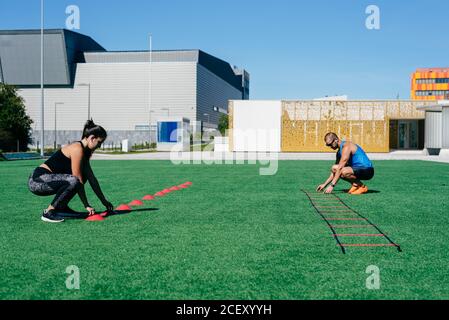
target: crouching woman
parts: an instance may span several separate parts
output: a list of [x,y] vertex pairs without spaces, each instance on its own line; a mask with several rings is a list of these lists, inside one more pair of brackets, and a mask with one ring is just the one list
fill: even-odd
[[104,128],[95,124],[91,119],[86,124],[83,131],[82,139],[60,149],[43,164],[34,170],[28,181],[29,190],[34,194],[40,196],[45,196],[56,195],[48,208],[43,211],[41,219],[45,222],[57,223],[65,221],[61,216],[61,213],[71,213],[75,212],[67,206],[76,194],[78,194],[89,216],[96,214],[95,210],[89,203],[86,196],[84,185],[88,181],[96,195],[109,212],[113,209],[113,205],[106,199],[94,174],[90,165],[90,159],[92,155],[101,145],[107,139],[107,133]]

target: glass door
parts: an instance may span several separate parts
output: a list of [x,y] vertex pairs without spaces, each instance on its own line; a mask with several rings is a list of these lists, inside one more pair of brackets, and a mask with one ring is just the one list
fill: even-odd
[[398,140],[399,149],[418,149],[418,122],[413,120],[406,120],[404,121],[400,120],[398,127]]

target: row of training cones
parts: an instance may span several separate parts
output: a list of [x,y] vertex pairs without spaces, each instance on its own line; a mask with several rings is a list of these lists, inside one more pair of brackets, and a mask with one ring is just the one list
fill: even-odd
[[[142,200],[147,201],[151,201],[156,199],[156,197],[162,197],[174,191],[178,191],[184,189],[186,189],[192,186],[192,182],[186,182],[180,185],[171,187],[158,192],[153,195],[147,195],[142,198]],[[131,207],[136,206],[141,206],[145,204],[140,200],[134,200],[127,204],[122,204],[115,209],[115,211],[132,211]],[[86,219],[86,221],[102,221],[106,218],[109,213],[107,211],[102,213],[91,216]]]

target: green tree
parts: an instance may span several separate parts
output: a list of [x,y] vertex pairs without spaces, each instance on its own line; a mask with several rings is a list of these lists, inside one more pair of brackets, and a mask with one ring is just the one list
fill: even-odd
[[222,114],[219,120],[218,128],[222,136],[225,136],[226,132],[229,128],[229,116],[225,114]]
[[16,87],[2,83],[0,83],[0,149],[4,151],[17,151],[17,141],[19,141],[19,145],[20,151],[26,151],[29,143],[31,143],[31,125],[33,122],[29,116],[27,116],[23,98],[18,95]]

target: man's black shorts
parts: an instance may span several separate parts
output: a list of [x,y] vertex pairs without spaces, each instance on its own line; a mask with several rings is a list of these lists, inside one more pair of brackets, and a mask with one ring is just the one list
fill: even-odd
[[353,168],[354,174],[359,180],[366,180],[364,181],[371,180],[374,176],[374,168],[372,167],[368,168],[364,168],[358,167],[360,168]]

